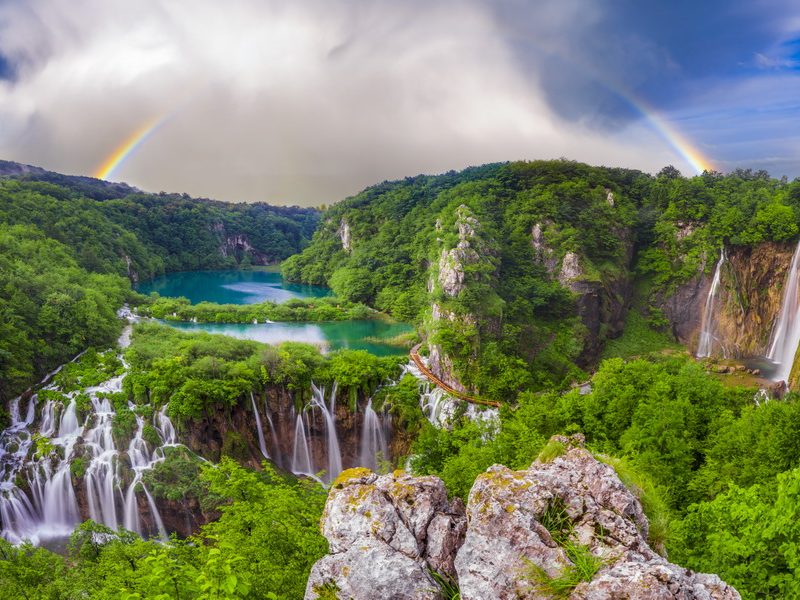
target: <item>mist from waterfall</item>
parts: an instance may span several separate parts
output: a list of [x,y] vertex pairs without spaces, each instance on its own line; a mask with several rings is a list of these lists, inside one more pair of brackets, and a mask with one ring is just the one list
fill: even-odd
[[702,319],[700,336],[696,356],[702,358],[711,356],[715,339],[714,332],[715,318],[714,320],[715,303],[720,284],[722,267],[726,259],[725,250],[723,245],[715,270],[704,308]]
[[777,367],[773,376],[773,381],[784,381],[788,382],[800,340],[800,293],[798,293],[798,281],[800,266],[800,241],[798,243],[786,278],[779,316],[773,330],[772,341],[767,358],[776,363]]

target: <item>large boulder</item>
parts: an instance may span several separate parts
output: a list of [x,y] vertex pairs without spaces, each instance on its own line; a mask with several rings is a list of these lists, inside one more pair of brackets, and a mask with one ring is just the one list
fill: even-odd
[[306,591],[306,600],[337,597],[341,600],[444,600],[438,581],[442,579],[458,583],[462,600],[492,600],[547,599],[556,596],[579,600],[741,600],[738,592],[714,575],[697,574],[668,562],[648,544],[648,521],[637,496],[625,487],[612,467],[599,461],[583,447],[582,435],[558,437],[551,439],[551,460],[537,460],[529,469],[517,472],[496,464],[478,477],[471,491],[465,517],[462,503],[448,501],[443,483],[437,477],[412,477],[402,472],[379,476],[365,469],[346,470],[333,485],[322,519],[322,530],[330,545],[330,554],[314,564]]
[[339,598],[356,600],[377,599],[414,600],[440,600],[442,596],[433,572],[448,580],[455,580],[454,556],[463,541],[466,524],[463,502],[449,502],[443,482],[435,477],[412,477],[401,471],[389,475],[379,476],[366,469],[352,469],[342,473],[333,485],[322,517],[322,530],[329,543],[330,553],[313,566],[304,598],[311,600],[324,597],[324,591],[335,590]]
[[613,468],[595,459],[582,445],[582,436],[556,438],[550,442],[564,452],[549,462],[537,461],[527,471],[516,471],[497,465],[478,477],[470,493],[467,509],[468,525],[466,539],[455,560],[462,600],[508,600],[520,598],[547,598],[551,596],[549,584],[576,570],[577,561],[594,565],[590,581],[577,581],[569,596],[575,599],[712,599],[737,600],[738,593],[715,576],[699,575],[671,564],[648,546],[648,523],[638,499],[622,483]]

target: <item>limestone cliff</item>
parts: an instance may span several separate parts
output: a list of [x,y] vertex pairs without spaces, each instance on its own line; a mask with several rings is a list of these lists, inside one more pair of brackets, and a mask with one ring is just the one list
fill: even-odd
[[[431,261],[428,289],[433,298],[431,311],[425,325],[428,341],[430,370],[454,389],[466,392],[467,388],[461,380],[454,364],[454,360],[436,340],[437,333],[445,328],[458,332],[462,342],[459,357],[462,364],[468,364],[477,358],[481,341],[481,334],[494,331],[498,328],[500,315],[484,309],[490,304],[498,269],[498,254],[495,241],[487,233],[480,222],[469,208],[462,204],[451,214],[452,226],[443,226],[441,218],[436,225],[437,237],[436,260]],[[463,294],[467,289],[482,286],[480,295],[481,307],[463,301]]]
[[[763,355],[767,352],[773,325],[780,311],[784,283],[794,249],[792,245],[769,242],[751,246],[734,246],[725,249],[727,258],[722,264],[719,292],[713,304],[714,315],[712,356],[739,358]],[[657,296],[656,303],[663,311],[677,340],[696,351],[705,306],[713,275],[713,263],[717,257],[711,257],[697,274],[670,294]]]
[[330,544],[330,553],[314,566],[306,589],[306,600],[334,597],[360,600],[391,598],[399,600],[439,600],[445,597],[437,581],[448,580],[457,583],[462,600],[504,600],[552,597],[548,583],[573,570],[578,554],[594,565],[594,575],[577,580],[566,596],[574,600],[626,599],[739,600],[738,592],[714,575],[698,574],[668,562],[648,545],[648,522],[638,498],[623,485],[613,468],[598,461],[582,445],[582,436],[554,439],[564,446],[564,453],[549,462],[536,461],[527,471],[514,471],[496,464],[476,480],[470,494],[465,516],[459,502],[447,502],[442,483],[435,477],[413,478],[401,472],[380,477],[365,470],[345,472],[331,489],[321,527]]
[[[573,251],[566,251],[560,259],[556,250],[547,240],[548,236],[557,237],[558,227],[552,221],[546,220],[534,225],[531,231],[531,244],[534,250],[535,261],[544,267],[550,277],[575,294],[576,310],[587,332],[579,362],[584,366],[593,365],[599,356],[607,339],[616,337],[622,333],[632,291],[630,268],[633,255],[633,247],[630,231],[621,227],[615,233],[620,242],[622,250],[619,264],[614,268],[600,272],[583,257]],[[613,208],[613,193],[608,191],[608,204]]]

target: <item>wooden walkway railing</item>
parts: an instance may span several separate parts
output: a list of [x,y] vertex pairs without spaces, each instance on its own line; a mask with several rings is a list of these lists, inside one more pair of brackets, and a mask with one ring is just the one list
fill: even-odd
[[418,344],[410,350],[410,358],[425,377],[435,385],[442,389],[450,395],[464,401],[474,404],[493,407],[501,407],[500,402],[483,399],[467,395],[455,389],[448,385],[427,368],[418,353],[421,344]]

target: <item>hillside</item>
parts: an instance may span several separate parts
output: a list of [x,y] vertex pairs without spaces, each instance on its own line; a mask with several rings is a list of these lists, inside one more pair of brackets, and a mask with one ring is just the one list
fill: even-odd
[[274,264],[305,247],[318,221],[318,212],[298,207],[274,207],[263,203],[246,205],[194,199],[184,195],[146,194],[131,188],[87,178],[64,176],[4,162],[0,169],[6,176],[0,180],[0,290],[0,328],[0,399],[7,400],[46,373],[90,346],[111,344],[122,327],[114,313],[130,295],[131,284],[168,271],[221,269]]
[[[448,383],[492,397],[511,400],[522,389],[542,389],[580,379],[596,365],[608,341],[623,334],[629,308],[635,300],[638,314],[653,334],[661,332],[690,346],[695,345],[700,313],[720,247],[726,245],[740,253],[767,243],[783,244],[795,240],[800,220],[800,183],[772,179],[764,172],[738,171],[726,176],[714,172],[686,179],[671,167],[654,176],[636,171],[595,167],[564,160],[495,164],[437,176],[422,176],[373,186],[327,210],[309,248],[285,261],[282,273],[291,280],[330,285],[341,297],[365,302],[418,325],[426,337],[433,370]],[[690,281],[696,288],[689,304],[676,300]]]

